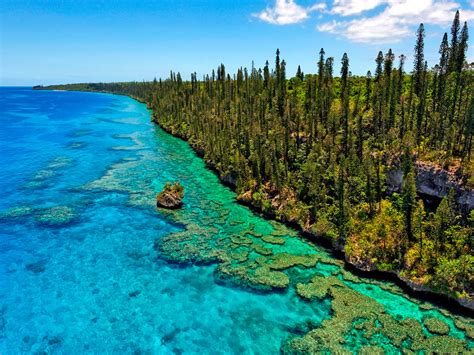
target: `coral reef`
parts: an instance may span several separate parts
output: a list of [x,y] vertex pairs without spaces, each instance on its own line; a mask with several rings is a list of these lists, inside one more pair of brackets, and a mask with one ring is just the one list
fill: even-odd
[[283,245],[285,242],[284,238],[276,237],[273,235],[265,235],[267,236],[263,236],[262,239],[264,242],[277,245]]
[[270,269],[279,270],[287,269],[291,267],[297,266],[310,267],[314,267],[318,260],[318,256],[313,254],[314,255],[298,255],[287,253],[279,253],[274,256],[267,259],[267,265]]
[[50,183],[53,178],[57,176],[59,171],[71,165],[73,161],[70,157],[60,157],[55,158],[48,163],[46,167],[36,172],[29,181],[28,181],[21,187],[28,189],[40,189],[46,187]]
[[34,210],[31,207],[27,206],[15,206],[0,213],[0,219],[10,219],[24,217],[32,214]]
[[342,282],[337,278],[333,276],[327,277],[317,275],[312,278],[310,283],[306,284],[298,283],[296,287],[297,294],[304,299],[311,300],[315,298],[320,299],[326,297],[329,289],[333,287],[343,287]]
[[58,226],[70,223],[76,218],[75,210],[67,206],[56,206],[48,209],[40,210],[35,217],[37,221],[43,224],[54,226]]
[[290,339],[282,346],[282,352],[289,354],[315,353],[320,352],[351,353],[351,337],[360,334],[369,343],[358,350],[362,353],[375,351],[375,353],[382,351],[379,346],[375,350],[370,347],[376,344],[386,344],[387,349],[401,349],[405,352],[465,352],[469,349],[467,341],[448,335],[450,331],[449,326],[441,320],[434,318],[427,318],[424,323],[430,331],[439,335],[427,336],[424,332],[421,323],[415,319],[411,318],[399,319],[387,313],[383,306],[372,299],[348,287],[336,277],[323,277],[315,275],[309,284],[297,284],[296,288],[298,295],[307,300],[318,299],[329,297],[333,314],[331,318],[323,321],[320,327],[310,331],[304,336]]
[[432,317],[424,319],[424,324],[430,333],[441,335],[445,335],[449,333],[449,327],[446,323],[439,319],[437,318]]

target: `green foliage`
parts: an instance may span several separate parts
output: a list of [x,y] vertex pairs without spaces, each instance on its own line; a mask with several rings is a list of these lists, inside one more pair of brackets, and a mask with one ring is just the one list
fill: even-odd
[[451,293],[456,293],[458,297],[466,297],[470,291],[474,286],[474,255],[463,255],[456,259],[448,259],[443,257],[439,259],[439,262],[435,270],[434,283],[439,287]]
[[[108,92],[128,95],[147,104],[153,111],[153,119],[168,132],[185,139],[225,181],[235,186],[239,199],[282,221],[289,222],[316,236],[328,238],[334,245],[343,246],[347,254],[355,261],[381,269],[398,271],[417,282],[430,283],[447,292],[463,294],[472,293],[473,212],[461,211],[452,197],[444,199],[434,213],[427,213],[417,194],[415,161],[428,163],[439,169],[449,169],[473,186],[472,137],[474,130],[473,72],[465,64],[468,35],[467,25],[461,28],[458,13],[452,27],[450,42],[447,33],[441,41],[439,65],[429,71],[424,56],[424,26],[419,27],[415,49],[413,75],[404,74],[405,56],[401,56],[396,69],[393,50],[376,55],[374,77],[369,71],[365,77],[351,76],[347,53],[341,60],[341,78],[334,78],[334,60],[321,49],[317,66],[317,74],[304,74],[299,66],[295,78],[287,78],[286,65],[277,49],[273,70],[267,62],[263,69],[241,68],[232,77],[223,65],[199,81],[194,72],[188,82],[178,73],[171,72],[169,79],[148,82],[80,84],[53,87],[59,89]],[[385,181],[390,170],[403,169],[404,179],[401,194],[388,196]],[[261,280],[285,281],[280,275],[261,270],[258,275]]]
[[163,191],[173,193],[171,194],[175,194],[182,198],[184,197],[184,188],[179,182],[175,182],[173,183],[167,182],[164,187],[163,190]]

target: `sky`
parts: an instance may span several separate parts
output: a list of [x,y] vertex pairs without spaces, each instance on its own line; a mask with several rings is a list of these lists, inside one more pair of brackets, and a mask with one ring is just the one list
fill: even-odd
[[[0,85],[4,86],[86,82],[139,81],[168,76],[170,70],[179,72],[187,79],[193,71],[201,77],[224,62],[227,72],[233,73],[240,67],[251,67],[253,60],[256,67],[264,67],[266,59],[273,65],[276,48],[280,49],[282,58],[287,62],[288,76],[294,75],[299,64],[305,73],[315,73],[319,50],[324,47],[327,56],[335,57],[335,70],[337,74],[341,57],[345,51],[349,55],[351,72],[357,76],[375,68],[374,60],[379,50],[387,52],[390,47],[397,56],[404,53],[407,57],[407,70],[411,69],[416,30],[420,22],[424,23],[426,31],[425,54],[431,68],[439,59],[438,49],[443,33],[449,31],[456,10],[460,10],[461,20],[474,28],[474,0],[222,0],[0,0]],[[467,55],[469,62],[474,61],[474,52],[472,43]]]

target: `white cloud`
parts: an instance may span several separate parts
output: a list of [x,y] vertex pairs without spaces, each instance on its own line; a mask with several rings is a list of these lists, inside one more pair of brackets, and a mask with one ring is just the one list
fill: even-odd
[[319,25],[318,26],[318,30],[322,32],[327,32],[336,33],[339,23],[338,22],[333,20],[333,21]]
[[405,26],[399,26],[395,23],[387,22],[383,16],[377,16],[372,18],[365,18],[348,22],[339,22],[335,21],[317,26],[319,31],[323,32],[327,32],[343,36],[354,42],[374,43],[375,44],[389,42],[399,42],[402,38],[412,34],[411,30]]
[[[461,7],[458,3],[441,0],[387,0],[387,5],[382,12],[371,17],[367,17],[357,18],[350,21],[334,21],[317,26],[319,31],[336,34],[346,38],[354,42],[371,43],[377,44],[382,43],[392,43],[397,42],[408,36],[412,35],[416,27],[420,23],[431,24],[445,26],[450,24],[453,18],[455,11]],[[474,11],[470,10],[461,10],[461,21],[474,19]]]
[[468,8],[462,9],[460,4],[454,0],[332,0],[332,5],[327,8],[325,3],[321,2],[309,7],[300,6],[293,0],[275,0],[274,5],[259,13],[253,15],[268,23],[279,25],[295,24],[309,19],[311,12],[318,11],[325,16],[332,18],[329,22],[318,24],[317,29],[322,32],[332,33],[350,40],[354,42],[379,44],[399,42],[406,37],[413,35],[419,23],[443,26],[448,26],[452,21],[455,11],[460,9],[462,21],[474,20],[474,0],[469,0]]
[[309,13],[313,11],[322,10],[326,7],[324,3],[316,4],[310,7],[303,7],[296,4],[294,0],[276,0],[274,7],[268,7],[261,12],[253,15],[257,17],[261,20],[268,23],[278,25],[285,25],[298,23],[307,20],[309,17]]
[[383,0],[334,0],[332,8],[330,12],[334,14],[338,14],[344,16],[359,14],[365,11],[371,10],[386,2]]

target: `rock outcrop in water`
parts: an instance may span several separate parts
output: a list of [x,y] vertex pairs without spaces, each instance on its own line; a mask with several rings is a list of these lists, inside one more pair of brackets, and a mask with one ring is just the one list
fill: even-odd
[[156,198],[157,203],[157,207],[171,209],[176,209],[182,207],[182,200],[184,196],[184,189],[182,185],[178,182],[174,183],[175,184],[167,183],[165,185],[163,191],[158,194]]

